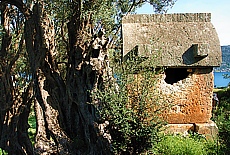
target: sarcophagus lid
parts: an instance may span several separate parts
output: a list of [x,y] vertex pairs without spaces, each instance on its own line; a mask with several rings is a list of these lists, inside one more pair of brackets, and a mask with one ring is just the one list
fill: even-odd
[[220,66],[221,62],[221,52],[219,39],[216,31],[211,21],[211,13],[186,13],[184,14],[160,14],[128,15],[122,18],[122,24],[123,50],[123,55],[125,59],[130,56],[130,51],[136,50],[135,52],[138,56],[147,58],[152,57],[158,57],[158,66],[181,67],[185,67],[189,66],[193,67]]

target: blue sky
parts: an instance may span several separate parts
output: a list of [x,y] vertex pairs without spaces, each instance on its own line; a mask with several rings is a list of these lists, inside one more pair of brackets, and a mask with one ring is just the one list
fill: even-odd
[[[212,22],[218,34],[220,40],[220,44],[223,45],[230,45],[230,0],[177,0],[174,6],[170,9],[169,9],[167,13],[203,13],[207,12],[212,14]],[[137,12],[139,14],[149,14],[153,13],[153,8],[149,5],[144,5],[143,7],[138,9]]]

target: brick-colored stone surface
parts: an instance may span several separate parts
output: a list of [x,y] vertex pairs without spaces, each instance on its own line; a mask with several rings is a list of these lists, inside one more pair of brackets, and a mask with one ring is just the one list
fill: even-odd
[[162,102],[167,102],[170,110],[167,111],[163,114],[163,118],[169,123],[183,123],[181,124],[190,123],[205,123],[209,121],[211,117],[212,107],[213,84],[213,75],[212,68],[205,68],[207,69],[201,68],[203,69],[192,69],[194,70],[188,77],[173,84],[169,84],[165,82],[165,74],[160,75],[161,78],[156,86],[159,90]]
[[[188,13],[186,14],[165,14],[161,15],[157,14],[149,15],[131,15],[125,16],[122,20],[123,51],[124,55],[128,54],[131,50],[137,46],[140,46],[139,54],[144,55],[146,54],[151,56],[158,55],[159,59],[159,66],[219,66],[221,63],[221,54],[220,45],[217,33],[211,22],[211,13]],[[143,54],[143,50],[140,49],[144,46],[148,47],[147,53]],[[205,54],[200,56],[199,54]],[[199,50],[195,52],[194,50]]]
[[170,124],[166,125],[164,133],[170,134],[174,133],[175,134],[179,134],[177,133],[182,134],[185,136],[189,134],[189,131],[193,132],[194,130],[194,124]]
[[197,132],[197,133],[205,135],[207,139],[216,139],[218,134],[218,128],[216,124],[212,121],[207,122],[209,123],[196,123],[195,126],[195,132]]
[[218,134],[218,129],[216,125],[213,121],[210,121],[206,123],[202,123],[186,124],[170,124],[166,125],[164,132],[165,133],[170,134],[174,133],[175,134],[181,134],[185,136],[189,134],[189,132],[195,132],[204,135],[207,139],[212,140],[216,139]]

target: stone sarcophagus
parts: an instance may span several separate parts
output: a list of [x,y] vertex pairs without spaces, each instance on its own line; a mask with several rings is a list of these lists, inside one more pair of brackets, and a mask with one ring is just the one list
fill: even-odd
[[145,58],[143,62],[151,60],[151,58],[155,57],[157,67],[161,67],[165,68],[164,72],[158,76],[159,80],[155,87],[159,90],[163,102],[167,102],[171,107],[163,116],[165,120],[169,123],[170,129],[175,132],[186,132],[190,130],[196,131],[203,134],[212,135],[215,130],[215,124],[210,119],[212,115],[212,102],[214,81],[213,72],[213,67],[221,65],[221,52],[219,40],[216,31],[211,22],[211,13],[187,13],[185,14],[164,14],[142,15],[131,15],[125,16],[122,20],[123,53],[124,61],[130,56],[130,51],[136,50],[135,54]]

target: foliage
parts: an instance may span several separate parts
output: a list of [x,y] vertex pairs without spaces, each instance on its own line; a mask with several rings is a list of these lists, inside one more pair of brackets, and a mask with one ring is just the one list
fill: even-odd
[[[80,1],[81,3],[79,10],[80,12],[80,17],[79,22],[81,26],[81,36],[77,36],[82,40],[83,44],[86,44],[91,41],[95,37],[96,33],[102,29],[106,30],[106,36],[109,40],[108,48],[121,48],[121,23],[122,17],[128,14],[133,14],[137,8],[141,7],[144,3],[150,3],[153,7],[155,13],[162,13],[166,12],[169,8],[173,6],[176,0],[166,0],[162,1],[158,0],[140,0],[136,1],[124,0],[96,0],[92,1],[88,0]],[[69,37],[68,32],[68,24],[71,18],[76,15],[76,8],[77,1],[61,0],[52,0],[52,2],[44,0],[43,4],[49,17],[53,21],[55,32],[55,38],[56,42],[55,47],[55,58],[57,62],[59,68],[57,68],[61,71],[61,75],[65,80],[66,74],[68,59],[67,55],[70,49],[70,46],[68,42]],[[28,6],[30,3],[28,0]]]
[[36,117],[33,110],[31,110],[28,121],[30,128],[28,130],[29,137],[32,143],[33,146],[35,142],[36,128]]
[[216,123],[218,127],[219,131],[219,140],[220,146],[219,150],[225,154],[229,154],[230,152],[230,88],[225,88],[221,90],[220,90],[217,92],[219,101],[219,103],[216,108],[216,109],[213,113],[213,118],[212,118]]
[[139,154],[145,152],[150,148],[151,148],[160,140],[159,133],[164,122],[157,116],[163,108],[158,102],[158,94],[154,89],[157,72],[158,71],[154,70],[155,65],[153,60],[143,63],[140,61],[140,57],[134,56],[125,62],[115,63],[113,64],[116,69],[115,72],[116,81],[112,82],[112,80],[108,81],[104,86],[104,90],[99,92],[98,98],[100,98],[101,103],[100,107],[100,112],[102,119],[108,121],[109,123],[106,127],[105,132],[109,133],[111,136],[113,152],[116,154]]
[[214,141],[209,141],[204,138],[205,137],[200,137],[199,135],[191,136],[193,135],[188,136],[176,135],[165,135],[162,140],[158,143],[154,149],[155,150],[155,154],[170,155],[206,155],[217,154],[216,145]]
[[0,148],[0,155],[6,155],[8,153]]

